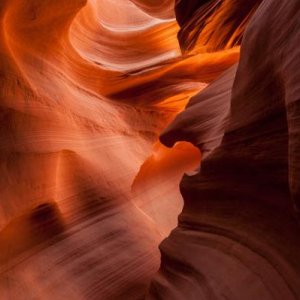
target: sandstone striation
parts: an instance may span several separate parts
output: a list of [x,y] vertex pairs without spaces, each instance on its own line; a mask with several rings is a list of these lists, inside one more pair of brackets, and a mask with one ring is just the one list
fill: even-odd
[[0,300],[127,299],[228,299],[237,300],[300,299],[300,248],[298,218],[300,192],[298,143],[299,111],[299,3],[295,0],[236,1],[147,0],[2,0],[0,4],[0,251]]

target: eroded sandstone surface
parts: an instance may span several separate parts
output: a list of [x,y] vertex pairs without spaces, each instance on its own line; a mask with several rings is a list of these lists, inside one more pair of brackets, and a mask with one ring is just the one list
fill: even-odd
[[300,7],[297,0],[288,1],[168,0],[160,1],[130,0],[2,0],[0,4],[0,173],[0,300],[117,299],[267,299],[300,299],[300,231],[298,223],[299,199],[299,69]]

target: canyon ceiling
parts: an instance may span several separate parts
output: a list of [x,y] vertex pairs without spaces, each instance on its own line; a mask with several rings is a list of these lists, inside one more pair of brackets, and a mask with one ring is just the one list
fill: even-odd
[[0,0],[0,300],[156,300],[300,300],[300,0]]

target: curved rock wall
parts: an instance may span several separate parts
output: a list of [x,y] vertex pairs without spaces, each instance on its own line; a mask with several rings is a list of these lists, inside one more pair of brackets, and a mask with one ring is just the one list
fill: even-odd
[[[61,0],[3,0],[0,4],[0,172],[0,300],[50,299],[141,299],[145,297],[160,299],[297,299],[299,295],[299,232],[295,218],[299,192],[297,144],[298,104],[298,16],[299,6],[297,1],[264,1],[247,30],[242,46],[242,58],[239,64],[240,44],[246,25],[261,1],[229,1]],[[179,183],[183,173],[199,171],[200,157],[202,161],[199,173],[191,177],[185,176],[180,187],[185,202],[178,226],[161,245],[161,268],[157,274],[160,261],[159,244],[177,224],[177,218],[183,206]]]
[[[187,109],[178,116],[161,137],[162,141],[168,145],[175,143],[177,139],[190,141],[209,154],[202,159],[200,172],[192,177],[184,176],[181,184],[181,192],[184,198],[184,208],[179,217],[179,225],[161,245],[162,261],[160,270],[152,282],[148,299],[300,299],[300,250],[298,207],[299,162],[297,152],[298,141],[299,71],[299,50],[297,46],[300,34],[299,26],[299,1],[271,1],[265,0],[253,17],[247,29],[242,43],[241,54],[230,97],[229,91],[233,83],[234,68],[192,99]],[[217,110],[215,103],[227,109],[228,114],[222,141],[217,139],[220,127],[214,127],[223,119],[224,109]],[[208,107],[214,107],[205,112],[203,106],[206,102]],[[224,96],[219,101],[219,95]]]

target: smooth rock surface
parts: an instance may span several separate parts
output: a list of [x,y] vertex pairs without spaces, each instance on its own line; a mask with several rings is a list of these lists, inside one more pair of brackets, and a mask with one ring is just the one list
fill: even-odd
[[[241,49],[241,57],[233,85],[230,106],[229,117],[226,123],[224,136],[219,146],[202,160],[200,172],[192,177],[184,176],[181,185],[181,192],[184,198],[184,208],[179,217],[179,225],[161,245],[162,261],[160,270],[152,282],[150,289],[149,299],[291,299],[300,299],[300,232],[298,211],[299,193],[299,156],[297,151],[299,142],[299,73],[300,59],[298,43],[300,36],[299,18],[300,7],[298,1],[279,1],[265,0],[254,15],[245,33]],[[194,98],[186,111],[179,115],[161,137],[162,142],[171,145],[176,141],[176,137],[192,142],[201,149],[206,150],[210,130],[214,131],[216,123],[210,122],[212,111],[204,112],[202,105],[206,101],[209,107],[226,85],[230,88],[232,81],[223,82],[229,72]],[[224,103],[220,102],[224,107],[228,102],[228,94],[224,93]],[[221,119],[224,110],[215,111]]]
[[[300,240],[297,215],[299,203],[299,156],[297,151],[299,140],[299,4],[296,0],[286,1],[265,0],[253,16],[261,1],[125,0],[1,0],[0,6],[0,300],[127,299],[229,299],[238,300],[299,299]],[[179,189],[179,183],[185,171],[196,175],[184,177]]]

